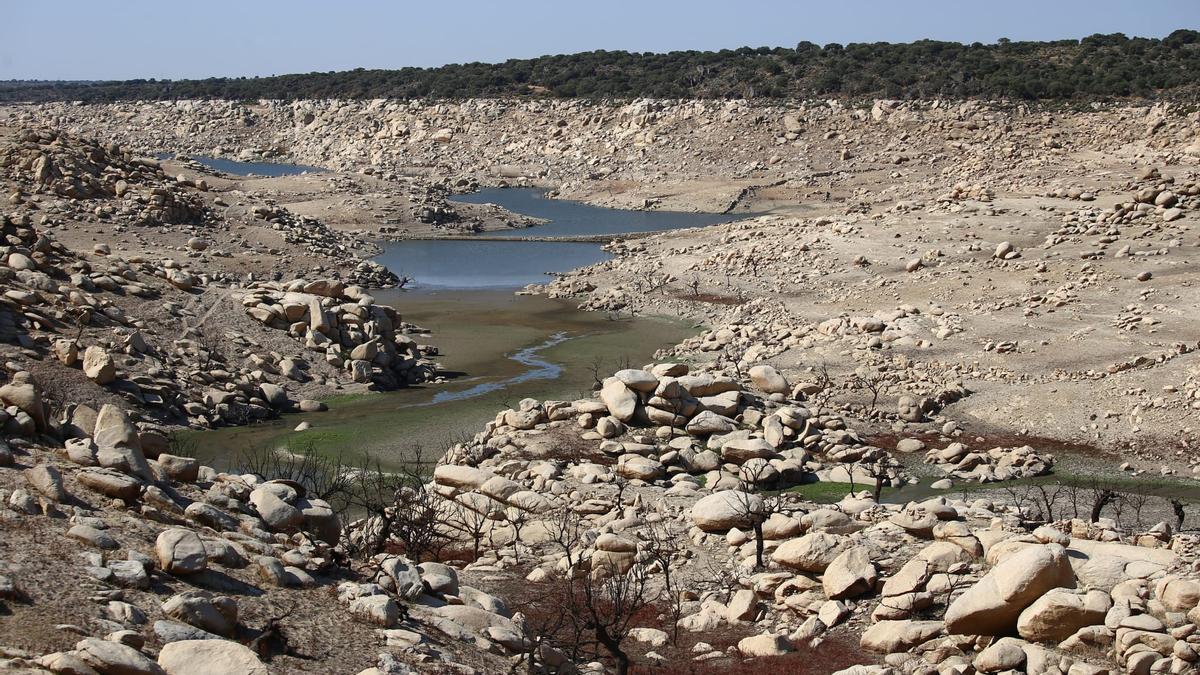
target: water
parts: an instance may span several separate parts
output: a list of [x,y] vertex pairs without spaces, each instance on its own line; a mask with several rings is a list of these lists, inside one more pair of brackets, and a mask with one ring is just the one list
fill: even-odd
[[520,374],[498,382],[485,382],[461,391],[442,391],[434,395],[432,400],[433,404],[462,400],[505,389],[514,385],[537,380],[554,380],[561,376],[563,369],[560,365],[544,360],[539,353],[571,339],[567,332],[559,332],[554,334],[546,341],[538,345],[520,350],[507,358],[530,368]]
[[571,201],[546,198],[544,190],[529,188],[493,188],[455,197],[451,201],[476,204],[495,204],[515,213],[550,221],[533,227],[489,233],[490,236],[511,237],[572,237],[602,235],[616,235],[697,227],[732,221],[734,217],[730,215],[663,211],[638,211],[604,208]]
[[471,240],[412,240],[384,244],[384,253],[374,259],[398,275],[410,277],[418,288],[463,289],[516,289],[531,284],[545,283],[551,280],[549,273],[562,273],[606,260],[612,257],[596,243]]
[[[283,447],[300,442],[323,453],[354,456],[364,452],[392,467],[412,460],[416,444],[439,456],[455,434],[474,434],[502,408],[515,407],[521,399],[560,400],[590,396],[594,380],[587,365],[596,364],[601,372],[612,372],[629,363],[640,364],[652,360],[654,352],[695,334],[695,328],[684,322],[650,318],[613,320],[606,315],[578,311],[572,301],[514,295],[511,290],[546,280],[545,272],[564,272],[608,258],[597,243],[465,240],[391,242],[377,260],[399,274],[415,277],[414,290],[376,291],[377,301],[395,306],[404,319],[433,330],[433,335],[418,340],[439,346],[438,360],[454,379],[443,385],[425,385],[388,393],[329,398],[329,412],[297,415],[255,426],[192,434],[198,457],[221,467],[232,449],[260,446]],[[495,203],[518,213],[552,221],[546,224],[502,234],[506,236],[577,236],[663,230],[699,226],[729,220],[730,216],[613,210],[544,198],[538,190],[504,189],[474,194],[461,199]],[[291,431],[302,419],[313,426],[306,432]]]
[[[689,323],[651,318],[612,320],[604,314],[578,311],[572,302],[536,296],[518,296],[508,291],[466,291],[376,292],[377,300],[394,306],[406,320],[433,330],[433,334],[416,339],[439,346],[439,363],[456,378],[442,385],[422,385],[391,392],[328,398],[329,412],[285,415],[282,419],[255,425],[186,434],[199,459],[216,467],[227,467],[237,449],[310,445],[321,453],[353,459],[365,452],[388,466],[398,466],[411,459],[413,446],[423,446],[428,456],[440,456],[456,434],[473,434],[505,407],[515,407],[521,399],[564,400],[590,396],[593,379],[587,364],[599,364],[604,372],[613,372],[628,363],[640,364],[651,361],[655,350],[675,344],[696,333]],[[292,431],[300,421],[308,421],[313,428],[303,432]]]
[[[324,172],[321,168],[292,164],[285,164],[261,162],[247,162],[201,156],[189,156],[189,158],[213,170],[237,176],[251,176],[276,177]],[[156,156],[159,160],[173,159],[174,155],[167,153]]]
[[610,259],[599,243],[558,241],[495,241],[493,238],[615,236],[637,232],[647,232],[705,226],[732,220],[733,216],[662,211],[636,211],[602,208],[571,201],[547,199],[541,189],[497,188],[457,197],[453,201],[496,204],[516,213],[550,221],[533,227],[487,233],[487,240],[413,240],[384,244],[385,252],[375,259],[399,275],[410,277],[418,288],[459,289],[517,289],[529,284],[547,283],[553,273],[563,273]]

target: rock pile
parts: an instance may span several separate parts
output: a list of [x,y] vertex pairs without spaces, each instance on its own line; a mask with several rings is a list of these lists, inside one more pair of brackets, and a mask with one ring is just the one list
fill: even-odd
[[15,183],[28,186],[33,191],[57,195],[79,201],[96,200],[96,215],[106,220],[144,226],[206,222],[210,217],[205,203],[184,187],[205,191],[208,186],[166,176],[156,160],[133,157],[115,144],[103,145],[95,141],[48,129],[24,129],[17,134],[18,143],[0,150],[0,175]]
[[1030,446],[1010,447],[999,447],[983,452],[973,452],[962,442],[955,442],[942,449],[932,449],[924,455],[926,463],[936,465],[948,476],[982,483],[1034,477],[1049,473],[1054,463],[1053,455],[1040,453]]
[[[358,383],[372,383],[384,390],[431,380],[436,372],[436,364],[424,357],[436,352],[431,348],[419,345],[403,331],[399,315],[389,306],[375,304],[374,298],[360,286],[348,286],[336,280],[299,280],[288,283],[261,282],[250,285],[241,296],[241,302],[250,316],[260,323],[274,329],[286,331],[309,350],[321,354],[325,361],[344,372],[348,380]],[[289,379],[303,381],[308,377],[301,362],[285,359],[278,364],[280,374]]]

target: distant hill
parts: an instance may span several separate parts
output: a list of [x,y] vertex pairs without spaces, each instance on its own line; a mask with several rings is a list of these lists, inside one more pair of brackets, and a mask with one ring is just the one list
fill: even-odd
[[980,97],[1025,99],[1087,99],[1141,96],[1195,96],[1200,90],[1200,32],[1180,29],[1164,39],[1129,38],[1122,34],[1095,35],[1076,41],[975,43],[970,45],[926,40],[902,44],[880,43],[819,46],[805,41],[792,48],[744,48],[712,52],[682,51],[659,54],[599,51],[508,61],[496,64],[470,63],[437,67],[296,74],[256,78],[212,78],[200,80],[142,80],[91,82],[0,81],[0,102],[76,100],[95,102],[141,99],[162,99],[443,98],[498,97],[619,98],[802,98],[815,96],[893,98]]

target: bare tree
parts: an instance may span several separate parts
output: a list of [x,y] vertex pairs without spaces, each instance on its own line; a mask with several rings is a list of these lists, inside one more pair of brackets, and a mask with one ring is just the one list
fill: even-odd
[[397,472],[384,471],[378,462],[365,461],[353,474],[355,481],[350,493],[349,506],[343,512],[346,518],[365,513],[365,520],[359,529],[343,528],[343,545],[351,555],[367,558],[385,551],[390,543],[398,544],[409,557],[418,562],[429,553],[439,551],[448,539],[442,525],[441,503],[445,500],[428,486],[422,445],[413,445],[410,450],[410,460]]
[[520,550],[522,543],[522,530],[529,523],[530,515],[528,511],[518,506],[509,506],[504,509],[504,519],[510,526],[513,530],[514,535],[513,546],[515,563],[520,564]]
[[863,389],[871,394],[871,398],[868,409],[870,414],[874,414],[877,410],[878,400],[887,383],[887,379],[884,374],[877,372],[872,372],[865,375],[856,373],[851,379],[850,384],[857,388]]
[[[1034,513],[1030,510],[1038,507],[1038,503],[1033,494],[1033,488],[1026,484],[1006,482],[1000,489],[1007,496],[1010,504],[1016,509],[1018,518],[1023,521],[1035,520]],[[1038,520],[1042,520],[1039,513]]]
[[566,646],[576,651],[580,648],[579,639],[586,634],[614,660],[616,673],[623,675],[629,672],[630,660],[622,645],[633,625],[634,618],[655,600],[650,583],[650,566],[645,562],[635,561],[628,570],[606,565],[584,569],[583,550],[589,528],[583,517],[568,506],[564,506],[549,515],[547,522],[550,540],[560,547],[565,557],[566,567],[559,580],[565,587],[562,598],[576,632],[576,644]]
[[573,606],[573,613],[581,618],[584,626],[593,631],[596,640],[609,654],[615,662],[617,675],[628,675],[631,660],[622,647],[622,643],[627,637],[635,616],[652,601],[648,591],[649,572],[644,564],[635,563],[628,571],[603,575],[598,581],[595,574],[585,574],[575,578],[582,592],[571,595],[578,600]]
[[778,492],[770,493],[762,490],[763,485],[773,467],[767,462],[758,462],[748,461],[741,466],[741,476],[745,489],[733,491],[732,504],[735,512],[743,522],[747,523],[753,530],[755,542],[755,565],[758,570],[765,566],[764,560],[765,542],[763,524],[782,507],[782,497]]
[[1119,499],[1119,494],[1113,487],[1097,480],[1091,483],[1089,487],[1091,498],[1090,522],[1095,523],[1099,521],[1105,508]]
[[[885,483],[891,481],[904,466],[890,454],[884,451],[880,451],[872,458],[865,462],[861,462],[857,465],[862,468],[866,474],[874,480],[873,495],[876,502],[880,501]],[[853,466],[848,471],[853,476]]]
[[[232,465],[234,471],[253,474],[268,480],[287,480],[301,485],[309,496],[329,502],[336,512],[344,511],[353,500],[351,493],[355,490],[356,474],[369,466],[364,458],[357,467],[347,463],[340,457],[327,456],[318,451],[311,441],[290,441],[285,449],[278,449],[265,446],[255,446],[237,454]],[[173,436],[171,448],[183,453],[194,452],[196,443]]]
[[467,503],[459,499],[448,501],[448,516],[444,521],[446,526],[456,535],[461,535],[472,542],[472,562],[480,557],[480,547],[484,537],[490,531],[491,513],[486,503],[489,498],[475,493],[466,493],[459,498],[468,498],[471,494],[479,497],[474,504]]
[[683,615],[683,594],[677,586],[677,579],[673,572],[676,557],[683,549],[681,542],[683,534],[670,526],[670,521],[664,519],[656,521],[648,521],[647,527],[642,530],[646,540],[646,545],[643,549],[649,562],[657,566],[663,575],[664,593],[669,604],[672,622],[672,643],[677,645],[680,631],[679,622]]
[[1066,485],[1060,482],[1051,484],[1043,483],[1039,483],[1032,486],[1032,490],[1040,500],[1040,506],[1042,509],[1042,517],[1047,522],[1051,522],[1057,520],[1058,508],[1057,506],[1061,495],[1067,494],[1068,490]]
[[1134,518],[1134,527],[1140,530],[1144,528],[1142,513],[1151,500],[1152,496],[1142,493],[1128,492],[1123,495],[1122,500],[1133,510]]

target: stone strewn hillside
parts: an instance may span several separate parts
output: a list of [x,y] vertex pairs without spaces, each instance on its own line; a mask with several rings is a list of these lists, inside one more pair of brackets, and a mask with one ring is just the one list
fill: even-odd
[[[193,459],[156,451],[116,406],[104,406],[92,426],[62,444],[45,435],[11,436],[0,444],[0,612],[0,668],[6,672],[145,675],[260,674],[282,672],[355,673],[500,672],[507,668],[503,648],[488,650],[470,642],[478,617],[441,609],[447,596],[469,598],[473,606],[503,607],[503,601],[470,587],[471,576],[459,581],[452,569],[432,563],[419,567],[394,554],[350,561],[338,546],[343,515],[297,482],[219,473]],[[28,393],[36,384],[23,380],[3,387],[5,400],[19,400],[22,411],[41,417],[40,400]],[[404,628],[398,627],[400,606],[408,606]],[[493,621],[509,622],[507,610],[499,609]],[[434,580],[434,588],[423,587],[423,578]]]
[[[362,285],[394,284],[395,276],[352,253],[362,245],[277,207],[255,206],[249,227],[221,212],[229,204],[210,191],[205,179],[168,178],[157,161],[136,158],[118,148],[50,131],[23,130],[4,137],[0,166],[10,199],[0,218],[4,239],[0,252],[0,348],[13,369],[32,371],[44,385],[40,391],[56,413],[89,420],[104,403],[118,403],[138,412],[144,431],[162,437],[155,425],[211,426],[244,423],[298,408],[319,408],[313,397],[340,386],[390,389],[431,378],[435,369],[394,311],[378,305]],[[277,237],[274,252],[303,266],[309,254],[344,269],[338,278],[295,279],[285,284],[254,280],[262,273],[244,268],[238,233],[256,229]],[[307,329],[287,332],[302,318]],[[241,302],[249,313],[235,311]]]
[[[750,370],[748,383],[688,371],[677,363],[617,372],[591,401],[527,402],[503,413],[470,443],[452,449],[434,475],[439,493],[468,508],[504,514],[491,523],[487,541],[511,538],[529,545],[536,566],[524,578],[544,597],[570,597],[588,582],[572,581],[571,570],[622,589],[622,610],[631,617],[647,616],[646,604],[659,613],[652,626],[624,623],[620,650],[681,673],[680,659],[726,668],[739,659],[762,658],[761,669],[804,669],[798,657],[853,640],[865,651],[851,657],[849,673],[1022,672],[1036,673],[1193,672],[1197,666],[1200,537],[1176,533],[1165,522],[1132,533],[1106,517],[1038,520],[996,491],[974,500],[940,497],[904,504],[879,503],[871,491],[850,494],[831,506],[818,506],[779,489],[856,475],[869,486],[905,481],[885,451],[861,442],[841,417],[803,400],[820,389],[808,382],[793,387],[782,374],[766,366]],[[1044,460],[1016,463],[1038,473],[1047,470]],[[538,513],[530,523],[516,519],[513,509]],[[834,663],[810,672],[835,671]]]
[[[427,484],[414,473],[388,474],[310,457],[303,466],[262,458],[252,473],[223,473],[165,450],[115,406],[104,406],[92,420],[64,420],[46,407],[35,379],[23,372],[2,388],[11,439],[0,445],[0,523],[6,531],[0,558],[0,596],[11,619],[0,624],[5,666],[62,673],[204,673],[299,672],[396,673],[425,672],[602,672],[656,664],[671,672],[719,672],[751,659],[755,668],[794,670],[825,654],[820,673],[1026,672],[1030,673],[1193,672],[1200,643],[1200,538],[1163,522],[1145,526],[1108,508],[1135,503],[1104,486],[1061,485],[1035,509],[1004,491],[894,503],[879,501],[882,491],[909,483],[909,471],[891,451],[872,444],[838,410],[822,403],[826,383],[789,380],[789,373],[759,364],[740,378],[666,363],[615,372],[590,400],[522,402],[446,453]],[[1045,474],[1055,458],[1031,448],[987,448],[948,426],[943,438],[958,440],[926,460],[961,459],[944,482],[1003,480]],[[793,490],[850,481],[866,488],[823,506]],[[916,419],[937,411],[937,398],[907,400],[899,414]],[[1069,515],[1081,502],[1092,518]],[[896,452],[919,450],[909,438]]]

